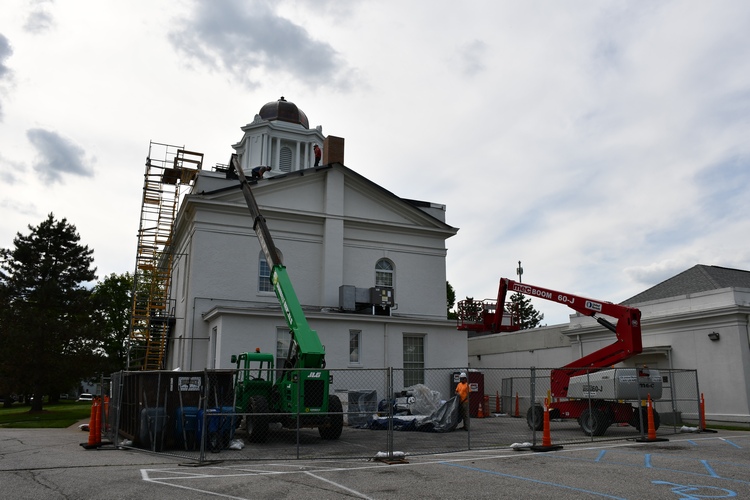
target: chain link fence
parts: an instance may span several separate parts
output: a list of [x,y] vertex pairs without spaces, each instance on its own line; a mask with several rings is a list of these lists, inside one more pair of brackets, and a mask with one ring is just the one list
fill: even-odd
[[[630,368],[603,370],[571,378],[567,387],[568,398],[557,397],[551,392],[560,371],[539,368],[471,370],[460,368],[413,370],[390,369],[294,370],[212,370],[200,372],[121,372],[113,374],[105,388],[109,401],[102,431],[111,442],[121,448],[136,448],[176,456],[193,461],[259,460],[327,458],[345,459],[397,458],[406,455],[447,453],[475,449],[507,448],[513,445],[534,446],[543,444],[545,408],[550,412],[549,437],[554,445],[642,438],[649,436],[647,401],[651,397],[653,431],[660,436],[681,432],[684,426],[700,427],[700,396],[696,370],[645,370]],[[467,372],[471,390],[469,406],[469,431],[463,431],[455,392],[459,372]]]

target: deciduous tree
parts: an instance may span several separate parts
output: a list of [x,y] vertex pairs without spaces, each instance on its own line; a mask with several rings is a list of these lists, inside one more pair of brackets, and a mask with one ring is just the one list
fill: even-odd
[[447,304],[447,319],[457,319],[457,313],[451,309],[455,308],[456,296],[455,291],[452,285],[446,280]]
[[133,276],[127,272],[119,275],[112,273],[94,287],[92,296],[96,311],[96,318],[103,337],[103,349],[106,357],[103,361],[102,371],[105,375],[127,368],[127,340],[129,333],[129,325],[132,302]]

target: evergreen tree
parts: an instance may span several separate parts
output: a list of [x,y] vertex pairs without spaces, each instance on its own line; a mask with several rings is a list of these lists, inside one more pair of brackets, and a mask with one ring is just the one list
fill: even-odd
[[519,316],[520,329],[530,329],[539,326],[541,322],[544,318],[544,314],[537,311],[531,303],[531,298],[521,293],[514,293],[510,298],[512,305],[512,311]]
[[102,344],[92,318],[94,312],[90,294],[85,285],[96,279],[92,250],[79,244],[80,238],[74,226],[67,223],[66,218],[59,222],[51,215],[37,227],[29,226],[30,234],[17,233],[13,249],[0,249],[0,296],[4,304],[0,326],[1,376],[16,385],[18,393],[34,394],[31,411],[42,411],[43,395],[49,394],[53,402],[64,391],[94,374],[100,355],[95,354]]

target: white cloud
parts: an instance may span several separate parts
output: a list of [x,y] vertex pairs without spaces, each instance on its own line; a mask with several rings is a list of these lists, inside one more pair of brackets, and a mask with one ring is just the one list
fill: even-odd
[[[750,269],[749,169],[750,147],[750,4],[733,0],[632,3],[605,1],[560,4],[552,2],[475,2],[470,7],[443,0],[360,2],[285,0],[276,2],[98,1],[32,4],[12,3],[0,20],[0,31],[8,43],[0,46],[0,67],[13,72],[14,83],[2,96],[0,171],[5,184],[15,186],[0,223],[0,248],[9,245],[15,232],[37,222],[28,212],[66,216],[94,249],[101,274],[132,270],[143,166],[149,140],[183,145],[206,154],[206,165],[226,161],[241,131],[264,104],[283,95],[306,112],[312,126],[323,124],[324,133],[346,138],[346,165],[400,196],[447,204],[447,222],[461,229],[448,243],[447,274],[459,297],[493,298],[500,276],[514,277],[518,260],[523,260],[525,282],[609,301],[621,301],[697,263]],[[44,184],[27,165],[48,165],[60,150],[63,170],[42,169],[45,175],[66,172],[64,191]],[[56,132],[58,141],[46,141],[42,156],[23,134],[34,129]],[[535,300],[549,324],[566,320],[568,308]],[[30,32],[22,26],[42,6],[49,28]],[[88,204],[107,206],[107,214],[83,209],[70,192],[89,194]]]
[[50,29],[54,26],[54,19],[49,9],[53,7],[54,2],[51,0],[34,0],[30,3],[32,7],[24,24],[24,29],[30,33],[41,34]]
[[183,20],[174,24],[179,27],[170,32],[170,39],[176,50],[218,72],[232,75],[237,83],[256,89],[264,76],[282,74],[291,76],[300,84],[314,88],[321,86],[333,89],[339,88],[348,89],[353,84],[351,72],[339,55],[330,45],[313,38],[304,26],[295,23],[279,15],[274,11],[273,4],[265,1],[216,0],[211,2],[196,2],[191,13]]

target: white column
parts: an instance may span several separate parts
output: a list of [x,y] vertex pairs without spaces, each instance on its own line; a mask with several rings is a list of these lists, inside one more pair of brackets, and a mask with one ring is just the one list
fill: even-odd
[[300,142],[296,140],[296,150],[294,158],[294,162],[295,164],[293,170],[299,170],[301,169]]
[[273,164],[272,166],[277,170],[280,166],[280,139],[278,136],[274,141],[276,145],[275,148],[274,155]]
[[334,168],[326,172],[324,216],[325,215],[323,238],[321,294],[323,298],[323,305],[334,307],[338,305],[338,287],[343,284],[344,242],[344,228],[343,215],[344,203],[343,196],[344,176]]

